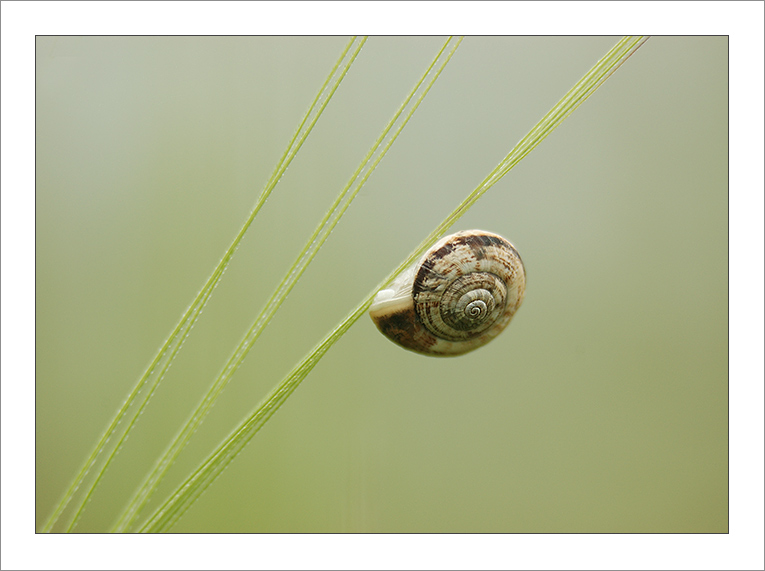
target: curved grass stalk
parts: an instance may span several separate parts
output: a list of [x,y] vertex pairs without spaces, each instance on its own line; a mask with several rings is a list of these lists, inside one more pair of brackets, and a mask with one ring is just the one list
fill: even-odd
[[[330,73],[311,104],[248,217],[215,269],[138,381],[86,460],[83,466],[43,527],[42,532],[50,532],[79,488],[99,457],[106,449],[108,443],[115,435],[117,428],[140,393],[147,389],[136,411],[80,501],[75,507],[75,513],[67,528],[70,532],[77,523],[100,481],[173,361],[226,269],[245,233],[308,136],[367,39],[358,40],[353,36],[344,48]],[[356,49],[348,56],[349,51],[355,43]],[[159,373],[153,374],[162,363]],[[346,62],[340,71],[340,65]]]
[[[383,130],[345,186],[340,192],[299,255],[263,308],[196,409],[129,502],[125,510],[113,528],[113,532],[128,531],[176,458],[198,427],[243,361],[257,339],[317,253],[351,203],[417,109],[455,52],[462,40],[457,39],[449,53],[442,57],[453,39],[449,38]],[[418,92],[418,97],[407,111],[410,103]]]
[[416,260],[493,185],[497,182],[530,152],[584,101],[646,41],[648,37],[624,37],[581,79],[570,90],[532,129],[479,185],[431,232],[429,236],[334,329],[305,357],[286,376],[267,396],[254,411],[175,491],[141,528],[141,532],[167,532],[207,488],[217,478],[264,424],[292,393],[328,350],[370,306],[377,292],[388,285],[402,271]]

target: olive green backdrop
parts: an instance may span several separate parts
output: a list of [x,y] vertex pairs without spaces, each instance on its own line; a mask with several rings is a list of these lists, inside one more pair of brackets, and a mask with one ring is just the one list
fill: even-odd
[[[727,236],[727,37],[651,38],[613,77],[468,213],[454,229],[481,228],[503,234],[518,247],[529,275],[526,300],[509,328],[489,346],[461,358],[434,359],[403,351],[381,336],[365,316],[335,345],[292,397],[176,526],[175,531],[322,532],[726,532],[728,527]],[[234,237],[347,38],[41,37],[37,39],[36,447],[37,523],[42,525],[126,395]],[[409,124],[257,344],[154,499],[163,499],[302,357],[466,195],[618,38],[468,37]],[[218,371],[331,202],[441,45],[444,38],[371,38],[313,132],[251,229],[184,349],[90,503],[79,531],[105,531]]]

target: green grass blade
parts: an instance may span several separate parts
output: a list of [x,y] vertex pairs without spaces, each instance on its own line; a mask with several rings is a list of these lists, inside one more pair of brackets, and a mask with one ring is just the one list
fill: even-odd
[[[243,361],[257,339],[315,256],[360,190],[415,112],[455,52],[462,40],[453,41],[450,37],[444,44],[430,65],[402,103],[320,222],[293,264],[261,311],[219,375],[192,415],[135,494],[112,531],[120,532],[128,530],[176,458],[211,408]],[[443,56],[451,43],[452,49]]]
[[[366,39],[357,42],[355,37],[350,39],[308,110],[248,217],[215,269],[136,384],[86,460],[83,466],[43,527],[42,532],[50,532],[59,519],[101,454],[105,451],[110,440],[114,437],[121,422],[140,394],[144,395],[135,413],[126,426],[121,436],[99,469],[94,480],[84,493],[83,497],[75,507],[75,513],[66,530],[71,531],[75,526],[112,460],[116,455],[186,339],[249,227],[302,145],[358,54]],[[338,75],[338,70],[355,42],[356,48]],[[161,365],[159,372],[155,373]]]
[[492,186],[506,174],[582,103],[648,39],[644,37],[626,37],[621,40],[578,82],[568,92],[507,155],[498,165],[436,229],[332,331],[277,385],[246,420],[216,449],[196,471],[187,478],[141,528],[141,532],[161,532],[169,530],[182,515],[217,477],[291,394],[328,350],[370,306],[376,292],[388,285],[397,275],[417,259]]

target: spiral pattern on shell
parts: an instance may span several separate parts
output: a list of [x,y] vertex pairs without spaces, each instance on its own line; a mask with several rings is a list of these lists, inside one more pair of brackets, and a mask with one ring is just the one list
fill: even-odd
[[369,312],[380,330],[395,342],[410,350],[433,355],[458,355],[479,347],[491,340],[505,328],[522,302],[525,290],[525,269],[516,249],[500,235],[472,229],[445,237],[426,253],[417,265],[407,272],[388,289],[380,292]]

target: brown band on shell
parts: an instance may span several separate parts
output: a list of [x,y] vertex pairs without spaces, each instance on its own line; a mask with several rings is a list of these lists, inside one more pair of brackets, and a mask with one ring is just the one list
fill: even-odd
[[373,320],[378,329],[391,340],[405,348],[427,353],[438,341],[422,324],[416,316],[414,306],[408,308],[388,313],[383,316],[374,316]]

